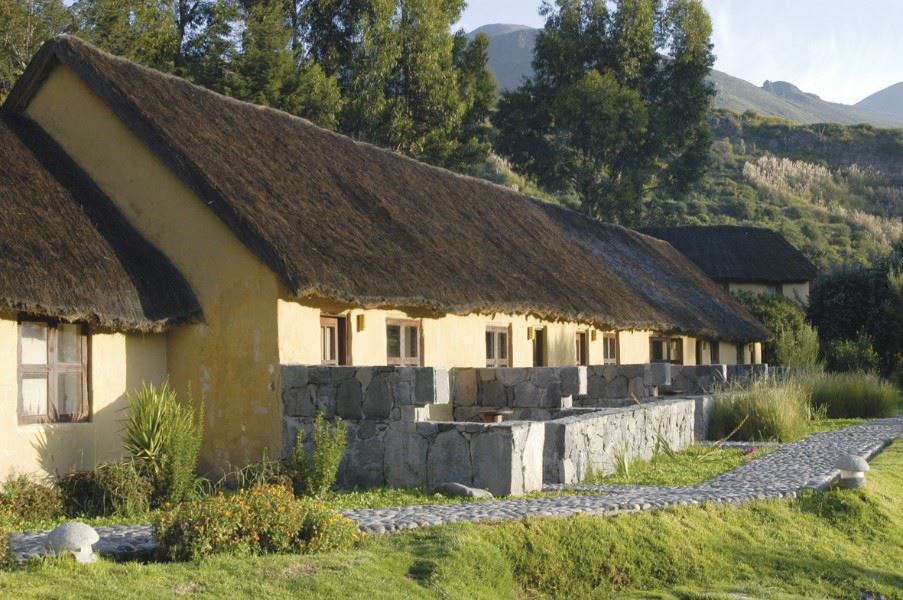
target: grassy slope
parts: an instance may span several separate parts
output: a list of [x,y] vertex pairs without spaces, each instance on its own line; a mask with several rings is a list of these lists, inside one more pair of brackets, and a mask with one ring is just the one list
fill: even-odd
[[349,552],[311,557],[219,558],[200,564],[121,565],[105,562],[76,570],[73,564],[50,561],[20,571],[0,574],[0,594],[22,597],[98,597],[142,598],[179,596],[234,597],[238,596],[299,597],[433,598],[437,597],[510,598],[526,596],[617,597],[729,597],[730,593],[758,597],[856,597],[861,590],[881,593],[890,598],[903,598],[903,442],[898,442],[875,460],[866,491],[834,491],[793,502],[758,502],[742,508],[690,508],[604,519],[588,517],[520,521],[498,525],[457,525],[372,540]]
[[[648,204],[646,218],[647,225],[716,224],[763,226],[778,230],[824,272],[845,265],[866,265],[891,251],[885,235],[899,235],[902,206],[900,199],[903,176],[903,130],[885,130],[837,125],[795,125],[780,120],[718,112],[712,118],[715,139],[708,172],[697,189],[682,198],[658,197]],[[743,171],[747,163],[754,164],[765,155],[794,160],[797,169],[826,168],[832,175],[813,182],[805,194],[791,187],[806,178],[791,174],[782,189],[770,188],[750,179]],[[882,171],[863,185],[845,178],[843,170],[853,163]]]

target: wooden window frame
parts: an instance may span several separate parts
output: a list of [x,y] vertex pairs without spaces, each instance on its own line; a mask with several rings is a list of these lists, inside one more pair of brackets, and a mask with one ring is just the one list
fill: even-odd
[[506,350],[506,354],[503,359],[497,356],[489,357],[487,348],[486,368],[506,368],[510,367],[511,347],[511,340],[510,327],[502,325],[486,325],[485,333],[492,336],[493,340],[493,348],[496,349],[502,346],[498,343],[500,334],[505,334],[505,342],[504,346]]
[[[603,333],[603,364],[610,365],[615,365],[619,364],[619,345],[617,333]],[[608,345],[609,341],[613,341],[614,353],[613,357],[608,355]]]
[[335,346],[335,359],[327,359],[323,357],[322,338],[321,339],[321,365],[326,366],[344,366],[348,364],[347,355],[347,341],[348,321],[347,317],[342,315],[322,314],[320,318],[321,336],[323,327],[335,327],[335,332],[333,338],[333,342]]
[[589,366],[589,333],[585,330],[578,330],[575,335],[575,339],[577,366]]
[[[54,423],[84,423],[91,422],[93,413],[91,370],[91,354],[92,346],[90,329],[86,325],[75,323],[68,323],[52,319],[19,315],[17,326],[17,417],[19,425]],[[28,365],[22,363],[22,326],[26,323],[44,324],[47,328],[47,359],[45,365]],[[59,414],[57,410],[59,375],[67,373],[81,373],[81,408],[77,414]],[[23,379],[29,375],[44,375],[47,379],[47,404],[43,415],[23,415]],[[75,325],[78,329],[81,359],[79,364],[71,363],[58,363],[57,358],[58,333],[60,325]]]
[[[400,336],[399,345],[400,357],[394,357],[388,356],[388,338],[386,343],[387,353],[387,364],[391,366],[421,366],[423,351],[422,329],[420,320],[412,319],[405,319],[387,318],[386,323],[387,339],[388,337],[388,328],[392,326],[396,326],[400,327]],[[405,330],[412,328],[416,329],[418,344],[416,356],[407,356],[407,336]]]

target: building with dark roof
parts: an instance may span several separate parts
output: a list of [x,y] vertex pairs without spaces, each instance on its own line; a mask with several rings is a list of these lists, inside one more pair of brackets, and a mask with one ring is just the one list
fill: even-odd
[[[81,327],[86,359],[127,364],[128,377],[116,380],[104,394],[123,394],[136,386],[132,373],[155,382],[168,378],[179,392],[205,401],[207,420],[203,456],[207,466],[241,465],[281,450],[283,365],[384,365],[445,367],[528,367],[664,360],[693,364],[760,360],[760,343],[771,334],[679,252],[659,240],[524,197],[505,188],[436,168],[328,131],[279,111],[239,102],[102,52],[77,38],[63,37],[44,45],[1,109],[22,150],[50,149],[43,160],[47,181],[75,194],[73,209],[83,211],[85,247],[72,248],[63,241],[37,240],[22,261],[4,261],[0,285],[5,311],[0,346],[15,348],[27,326],[44,318]],[[140,356],[91,354],[105,330],[145,332],[153,348]],[[20,373],[18,380],[0,374],[0,389],[39,404],[56,391],[22,379],[21,355],[0,373]],[[29,210],[6,197],[30,197],[24,176],[2,182],[2,205],[8,210]],[[100,378],[78,380],[97,418]],[[47,236],[71,236],[66,220],[48,220]],[[3,244],[15,244],[16,231],[0,229]],[[77,444],[78,436],[68,431],[58,443]],[[34,282],[72,272],[72,276],[42,285]],[[22,229],[26,237],[40,236],[32,222]],[[72,255],[57,267],[50,257]],[[44,432],[18,431],[25,439]]]
[[770,229],[738,226],[681,226],[646,228],[642,232],[668,242],[705,272],[709,277],[729,291],[750,291],[758,293],[779,294],[803,304],[808,302],[810,284],[817,274],[815,266],[780,234]]

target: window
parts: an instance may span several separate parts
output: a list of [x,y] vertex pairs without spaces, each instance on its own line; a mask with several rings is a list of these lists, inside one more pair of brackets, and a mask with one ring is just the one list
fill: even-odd
[[650,338],[650,354],[651,362],[670,362],[673,364],[683,364],[683,346],[681,338],[660,337]]
[[486,340],[486,367],[509,367],[509,337],[508,328],[503,326],[487,326],[485,334]]
[[387,361],[389,365],[420,366],[420,321],[413,320],[387,319]]
[[333,316],[322,316],[320,319],[320,330],[321,364],[326,365],[347,365],[346,347],[347,331],[347,320],[345,317]]
[[588,359],[587,332],[576,332],[576,352],[577,364],[581,366],[588,366]]
[[533,347],[533,363],[534,367],[540,367],[545,366],[545,333],[543,328],[534,328]]
[[607,333],[603,335],[603,364],[618,364],[618,350],[617,333]]
[[711,341],[710,344],[710,364],[721,364],[720,355],[720,341]]
[[18,420],[20,424],[55,422],[70,422],[87,421],[90,417],[90,404],[88,374],[89,336],[81,325],[35,321],[23,321],[19,323],[18,360]]

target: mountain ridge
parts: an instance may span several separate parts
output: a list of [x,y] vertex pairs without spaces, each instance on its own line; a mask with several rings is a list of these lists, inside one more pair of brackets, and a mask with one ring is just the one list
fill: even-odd
[[[865,124],[885,128],[903,127],[903,82],[878,91],[854,105],[839,104],[823,100],[815,94],[805,92],[792,83],[783,81],[766,81],[761,87],[723,72],[713,70],[710,78],[716,90],[715,108],[741,113],[751,111],[764,116],[778,117],[801,124],[836,123],[848,125]],[[517,24],[486,24],[467,34],[470,39],[482,33],[490,37],[489,66],[495,75],[500,91],[514,89],[532,73],[532,54],[538,29]]]

